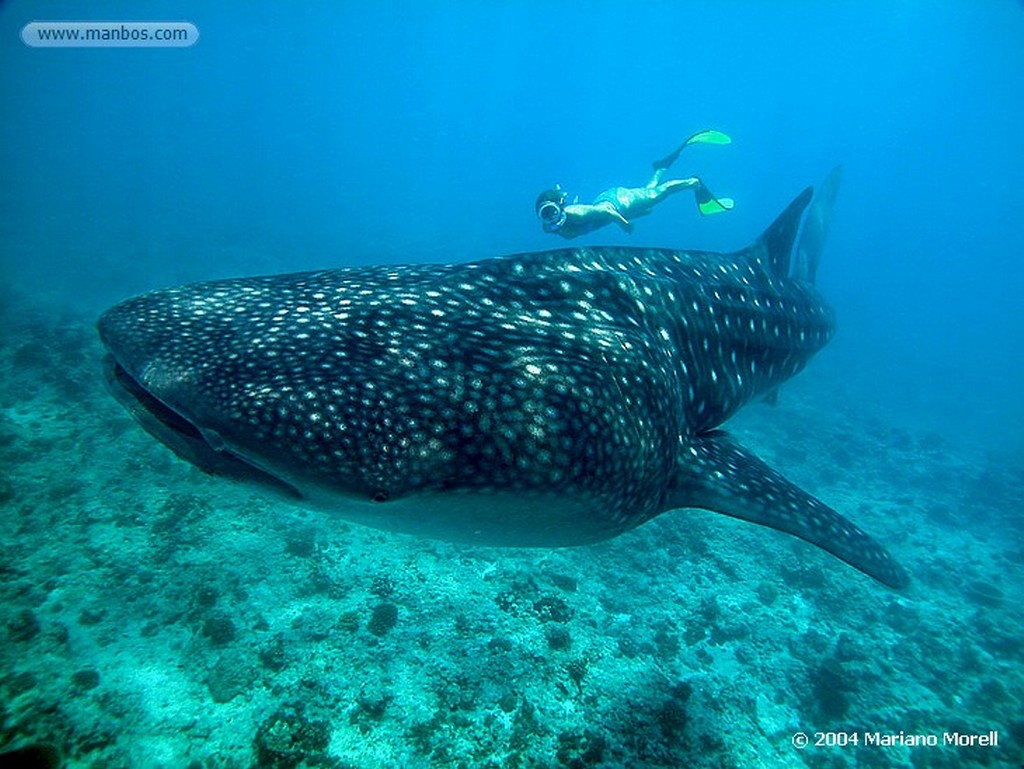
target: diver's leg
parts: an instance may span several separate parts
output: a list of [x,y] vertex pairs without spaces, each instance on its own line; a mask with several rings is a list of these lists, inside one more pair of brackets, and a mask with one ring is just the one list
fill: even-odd
[[683,190],[690,189],[695,191],[696,204],[700,213],[705,216],[730,210],[734,207],[734,201],[730,198],[720,198],[714,195],[700,179],[696,177],[668,180],[649,189],[653,205],[670,195]]
[[683,149],[688,145],[686,141],[675,150],[663,159],[656,161],[652,164],[656,174],[659,172],[663,172],[669,168],[676,160]]
[[[656,202],[674,193],[687,189],[691,189],[695,187],[699,187],[701,183],[697,177],[692,177],[684,179],[674,179],[662,182],[659,180],[664,174],[665,169],[660,169],[655,175],[648,187],[651,191]],[[657,179],[657,183],[653,183]]]
[[646,186],[647,189],[652,190],[656,188],[661,184],[667,170],[666,168],[657,168]]

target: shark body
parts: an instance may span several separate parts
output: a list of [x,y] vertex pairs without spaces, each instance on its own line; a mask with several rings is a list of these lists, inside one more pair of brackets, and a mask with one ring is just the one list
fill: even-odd
[[[376,266],[207,282],[151,292],[116,305],[101,316],[98,329],[108,352],[107,379],[115,395],[151,433],[188,460],[213,473],[263,482],[291,496],[366,525],[458,541],[517,546],[565,546],[606,540],[677,507],[705,508],[788,532],[816,544],[887,585],[902,587],[907,575],[879,544],[835,511],[789,482],[718,429],[741,405],[770,393],[800,370],[834,335],[834,315],[812,284],[813,267],[790,268],[800,219],[812,196],[809,188],[749,247],[733,254],[622,247],[582,247],[514,255],[452,265]],[[805,253],[794,261],[817,266]]]

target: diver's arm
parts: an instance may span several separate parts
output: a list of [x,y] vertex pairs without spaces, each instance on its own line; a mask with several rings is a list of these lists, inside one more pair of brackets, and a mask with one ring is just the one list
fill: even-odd
[[[565,221],[557,230],[558,234],[569,239],[594,231],[606,225],[612,220],[622,219],[612,206],[601,204],[572,204],[564,207],[566,217]],[[628,221],[625,226],[629,226]]]
[[616,222],[626,230],[630,232],[632,231],[632,224],[617,210],[609,207],[608,212]]
[[[615,222],[627,232],[632,233],[633,227],[631,221],[627,219],[623,210],[633,212],[639,194],[642,198],[642,191],[616,187],[614,191],[608,191],[602,195],[616,194],[616,203],[608,199],[601,200],[590,207],[594,210],[600,211],[604,218]],[[636,210],[637,215],[643,215],[643,210]]]

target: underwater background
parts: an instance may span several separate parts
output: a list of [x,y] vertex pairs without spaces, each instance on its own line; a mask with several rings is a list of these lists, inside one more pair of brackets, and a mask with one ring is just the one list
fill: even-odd
[[[0,767],[33,757],[68,767],[920,767],[1020,766],[1024,760],[1024,621],[1020,609],[1024,555],[1024,303],[1024,101],[1024,3],[1012,2],[792,2],[711,4],[656,2],[115,3],[0,3]],[[585,202],[609,186],[645,184],[652,162],[709,126],[729,133],[731,146],[687,148],[674,168],[737,200],[734,212],[701,219],[687,194],[665,201],[630,234],[609,227],[575,242],[732,251],[749,244],[798,192],[841,162],[845,172],[817,285],[838,312],[839,334],[772,406],[752,403],[727,426],[770,464],[878,537],[912,574],[909,589],[892,592],[815,548],[774,532],[703,511],[676,511],[606,544],[554,551],[467,547],[370,530],[262,497],[252,489],[203,475],[145,434],[104,390],[95,316],[132,293],[194,280],[364,264],[460,261],[565,245],[541,230],[532,206],[538,193],[557,182]],[[191,21],[201,38],[185,48],[29,48],[20,37],[28,21]],[[795,733],[940,735],[939,745],[793,745]],[[997,746],[943,746],[943,733],[986,734],[998,731]]]

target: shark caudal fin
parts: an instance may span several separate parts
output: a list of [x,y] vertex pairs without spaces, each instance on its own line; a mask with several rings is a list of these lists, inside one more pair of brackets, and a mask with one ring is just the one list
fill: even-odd
[[843,167],[839,165],[832,169],[823,182],[816,190],[810,205],[797,241],[793,274],[795,279],[814,284],[816,277],[816,273],[827,236],[832,214],[842,175]]
[[672,506],[704,508],[791,534],[820,547],[885,585],[895,588],[905,587],[909,581],[907,574],[882,546],[847,519],[792,483],[722,432],[715,432],[696,437],[680,456],[677,482],[671,496]]

